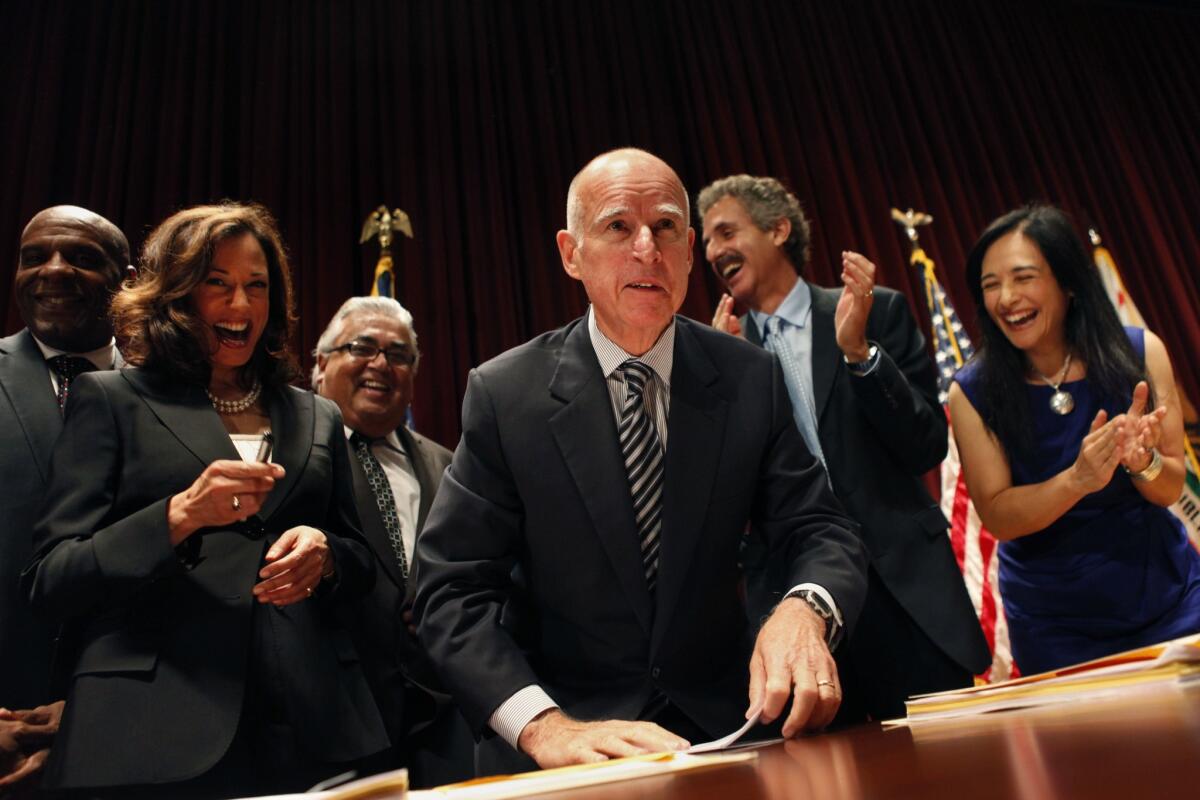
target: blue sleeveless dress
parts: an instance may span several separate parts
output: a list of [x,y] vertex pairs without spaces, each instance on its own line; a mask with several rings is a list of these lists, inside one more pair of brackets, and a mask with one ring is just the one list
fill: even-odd
[[[1044,530],[999,545],[999,579],[1014,659],[1024,674],[1032,674],[1200,631],[1200,555],[1190,544],[1180,523],[1168,510],[1144,500],[1125,471],[1118,467],[1108,485],[1084,498]],[[1026,392],[1034,427],[1034,457],[1011,465],[1013,486],[1042,483],[1073,464],[1092,421],[1102,407],[1111,417],[1126,411],[1131,398],[1105,399],[1086,379],[1062,385],[1075,399],[1075,409],[1063,417],[1050,410],[1051,386],[1026,385]],[[972,362],[954,376],[975,409],[983,414],[979,371]],[[1138,354],[1144,354],[1144,330],[1125,328]]]

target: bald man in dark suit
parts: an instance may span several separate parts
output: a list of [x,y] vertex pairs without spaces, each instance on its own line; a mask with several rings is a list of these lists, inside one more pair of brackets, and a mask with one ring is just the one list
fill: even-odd
[[17,583],[20,572],[31,556],[32,530],[43,502],[50,456],[62,427],[62,402],[69,392],[71,379],[81,370],[114,368],[121,365],[108,318],[109,301],[131,269],[127,238],[114,224],[89,210],[73,206],[55,206],[35,214],[22,233],[13,290],[25,328],[0,340],[0,557],[0,729],[37,727],[38,735],[27,740],[31,751],[0,760],[0,774],[12,769],[11,781],[20,780],[38,768],[46,753],[41,747],[56,727],[62,703],[38,709],[62,698],[51,685],[54,627],[34,617]]

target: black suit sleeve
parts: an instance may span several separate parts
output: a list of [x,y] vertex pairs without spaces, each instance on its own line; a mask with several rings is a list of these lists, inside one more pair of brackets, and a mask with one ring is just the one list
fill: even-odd
[[752,527],[766,544],[769,561],[787,565],[787,589],[802,583],[815,583],[827,589],[840,609],[847,632],[851,631],[865,601],[867,558],[855,524],[847,515],[834,495],[819,461],[809,453],[794,422],[791,404],[779,362],[772,359],[772,440],[763,461]]
[[444,476],[416,548],[418,582],[414,606],[421,639],[469,723],[479,731],[498,706],[518,690],[539,680],[520,648],[501,624],[501,612],[512,591],[512,574],[519,551],[524,510],[501,448],[495,410],[481,375],[472,370],[463,404],[463,432],[460,443]]
[[[353,481],[342,416],[332,403],[328,402],[333,418],[327,443],[332,453],[333,471],[332,477],[333,493],[327,508],[327,518],[322,527],[335,562],[335,574],[331,590],[340,597],[346,599],[363,596],[370,592],[376,579],[376,568],[373,554],[361,531],[361,525],[355,505]],[[321,398],[316,398],[318,414],[325,401]]]
[[184,570],[170,542],[167,520],[167,497],[155,502],[121,519],[109,519],[117,488],[122,450],[116,422],[102,383],[85,374],[73,382],[67,418],[53,454],[43,515],[34,532],[34,558],[21,577],[34,608],[58,618],[76,616],[119,601],[153,580]]
[[880,446],[912,475],[920,475],[939,466],[945,457],[948,445],[946,416],[937,396],[936,366],[926,350],[924,338],[916,326],[904,296],[898,292],[880,290],[877,294],[877,306],[873,307],[867,335],[879,348],[879,364],[868,376],[849,375],[849,382]]

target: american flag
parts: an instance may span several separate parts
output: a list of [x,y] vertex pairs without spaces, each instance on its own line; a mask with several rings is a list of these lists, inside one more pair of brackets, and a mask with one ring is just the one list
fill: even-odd
[[371,297],[386,297],[395,298],[395,276],[392,257],[386,253],[381,255],[377,263],[372,283]]
[[[1003,681],[1020,674],[1012,659],[1007,627],[999,590],[997,544],[995,538],[982,526],[966,487],[952,429],[949,434],[948,452],[941,468],[941,509],[950,522],[951,544],[972,602],[993,656],[992,665],[978,678],[986,682]],[[920,247],[915,246],[909,262],[923,272],[926,298],[932,324],[932,333],[938,372],[939,398],[949,418],[948,393],[954,375],[973,355],[972,345],[949,299],[937,279],[933,262]]]

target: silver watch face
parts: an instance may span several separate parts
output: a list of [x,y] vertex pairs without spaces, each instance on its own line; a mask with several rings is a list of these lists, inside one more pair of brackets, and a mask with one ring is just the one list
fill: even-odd
[[833,616],[832,612],[821,599],[820,597],[810,590],[806,590],[799,593],[799,596],[824,620],[829,620]]

